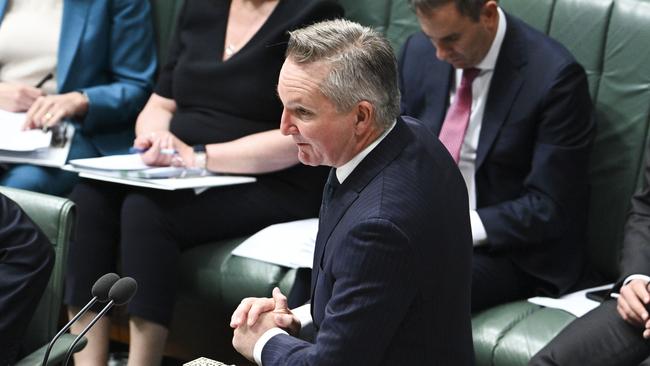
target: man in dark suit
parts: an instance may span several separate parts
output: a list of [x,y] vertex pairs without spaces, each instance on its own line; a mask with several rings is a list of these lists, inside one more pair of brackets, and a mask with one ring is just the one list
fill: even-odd
[[644,187],[632,199],[631,209],[626,224],[622,251],[620,280],[615,284],[611,294],[617,299],[610,297],[595,309],[572,322],[552,341],[531,360],[530,365],[538,366],[547,365],[576,365],[607,366],[611,365],[624,366],[650,365],[650,317],[648,311],[650,304],[650,292],[648,286],[650,282],[650,156],[646,163]]
[[17,205],[0,193],[0,366],[12,365],[19,350],[20,343],[28,324],[47,285],[53,265],[54,257],[52,245],[47,238]]
[[[288,309],[285,297],[276,288],[272,298],[244,299],[233,315],[231,325],[234,329],[233,345],[243,355],[265,365],[473,365],[469,302],[471,249],[466,192],[460,174],[442,145],[419,122],[409,118],[399,118],[399,98],[395,58],[387,40],[373,30],[345,20],[317,24],[291,33],[286,60],[279,78],[278,93],[285,107],[280,129],[297,143],[301,163],[333,166],[325,189],[314,256],[310,308],[302,318]],[[311,318],[316,331],[315,340],[310,342],[294,337]]]
[[404,45],[399,62],[402,113],[420,119],[443,142],[457,162],[467,185],[474,249],[472,287],[472,309],[476,311],[501,303],[530,296],[537,292],[553,296],[565,293],[575,285],[582,271],[588,197],[587,168],[594,130],[591,104],[585,72],[563,46],[501,10],[494,0],[410,0],[423,30],[410,37]]

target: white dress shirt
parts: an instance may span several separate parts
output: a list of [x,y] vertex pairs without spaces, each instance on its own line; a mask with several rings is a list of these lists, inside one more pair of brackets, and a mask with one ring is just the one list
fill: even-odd
[[[396,124],[394,120],[390,127],[385,130],[374,142],[369,145],[356,155],[349,161],[336,169],[336,175],[339,182],[343,183],[367,155],[392,131]],[[253,354],[255,362],[261,366],[262,364],[262,351],[267,342],[274,336],[278,334],[289,334],[280,328],[275,327],[268,330],[260,337],[254,346]],[[312,324],[310,304],[306,304],[292,310],[292,313],[301,321],[301,331]]]
[[[460,153],[460,157],[458,165],[467,187],[469,199],[470,218],[474,246],[487,242],[487,236],[484,226],[476,210],[475,162],[480,133],[489,90],[498,56],[501,48],[507,27],[505,15],[502,10],[498,7],[499,20],[496,35],[486,56],[475,67],[481,70],[479,74],[472,83],[472,101],[470,118]],[[450,93],[450,106],[454,99],[462,78],[463,69],[456,69],[455,74],[455,82]]]

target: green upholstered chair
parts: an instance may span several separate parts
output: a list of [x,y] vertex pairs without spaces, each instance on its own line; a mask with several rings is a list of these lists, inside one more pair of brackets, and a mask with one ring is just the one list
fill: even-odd
[[[643,159],[646,152],[650,109],[650,70],[647,66],[650,60],[650,2],[645,0],[500,0],[503,8],[564,44],[586,69],[597,116],[597,135],[590,163],[591,199],[589,214],[587,255],[595,271],[608,281],[614,281],[618,272],[617,266],[624,225],[631,195],[638,188],[642,174]],[[530,358],[575,317],[565,312],[541,307],[522,301],[494,307],[474,316],[473,331],[477,365],[525,365]]]
[[[18,361],[17,365],[40,365],[47,345],[52,338],[58,331],[63,291],[63,284],[66,265],[68,243],[74,221],[74,205],[70,200],[63,198],[11,188],[0,187],[0,192],[15,201],[40,228],[46,235],[52,243],[55,253],[55,262],[48,286],[40,301],[36,311],[29,325],[24,339],[21,346],[21,354],[30,354]],[[50,355],[49,364],[56,364],[60,363],[73,339],[71,335],[65,334],[56,344]],[[85,339],[78,345],[77,350],[81,349],[85,344]]]

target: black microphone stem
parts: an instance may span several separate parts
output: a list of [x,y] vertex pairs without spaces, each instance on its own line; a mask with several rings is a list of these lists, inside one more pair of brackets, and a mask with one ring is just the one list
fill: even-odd
[[64,333],[71,327],[73,323],[77,321],[83,314],[87,312],[87,310],[97,302],[97,296],[95,296],[65,325],[58,333],[57,333],[48,345],[47,349],[46,349],[42,363],[42,366],[46,366],[49,355],[54,344],[60,337]]
[[64,366],[68,365],[69,361],[75,347],[81,339],[90,329],[104,314],[110,310],[114,303],[114,300],[110,300],[110,301],[91,321],[82,331],[79,335],[77,335],[73,342],[68,349],[65,358]]

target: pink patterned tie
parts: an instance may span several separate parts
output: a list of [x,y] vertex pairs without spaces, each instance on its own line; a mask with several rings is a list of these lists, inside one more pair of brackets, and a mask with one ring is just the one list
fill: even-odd
[[481,70],[474,68],[463,69],[461,82],[456,94],[453,104],[449,107],[439,135],[439,139],[448,150],[452,156],[454,160],[458,163],[460,156],[460,151],[465,135],[469,121],[471,111],[472,99],[472,83]]

